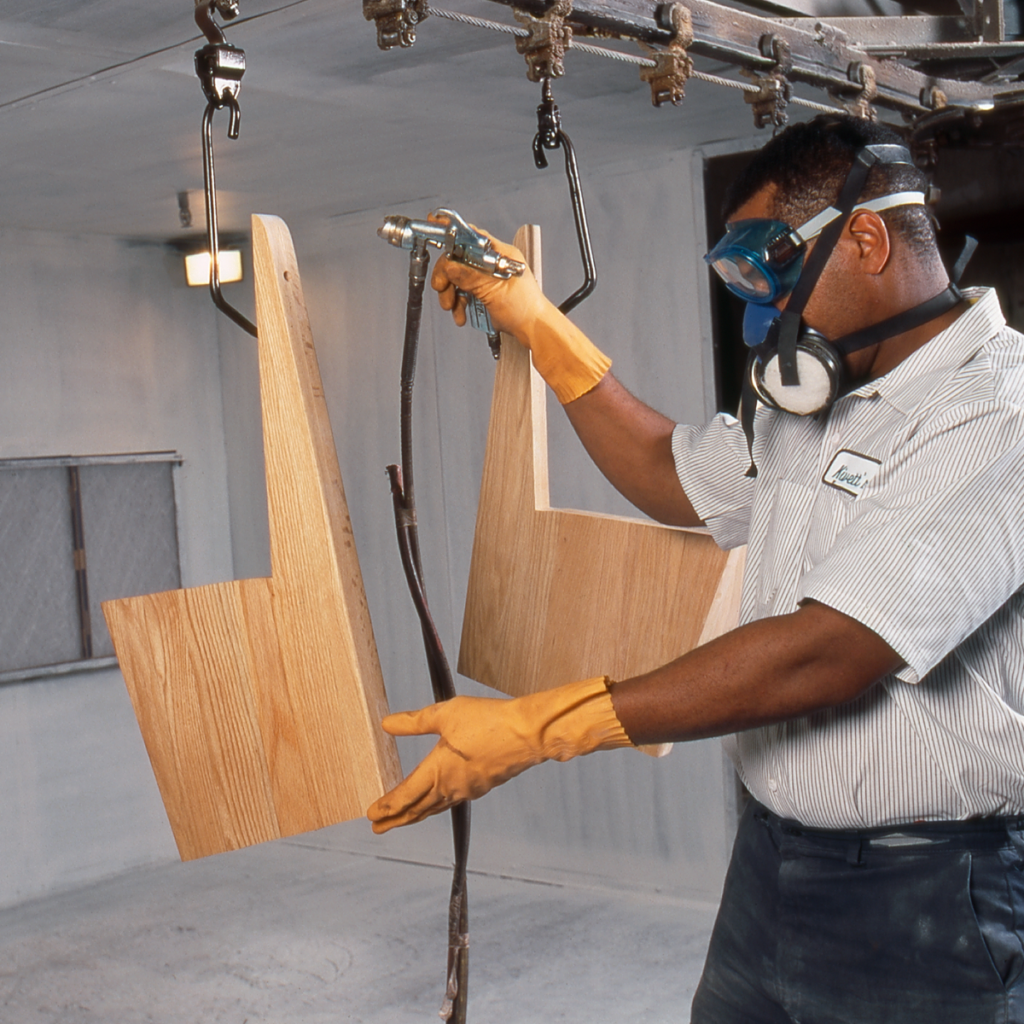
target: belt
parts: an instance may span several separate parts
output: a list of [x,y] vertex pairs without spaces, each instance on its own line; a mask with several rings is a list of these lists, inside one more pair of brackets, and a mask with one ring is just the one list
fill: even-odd
[[865,850],[920,852],[956,849],[991,849],[1007,844],[1011,832],[1024,830],[1024,815],[951,821],[923,821],[884,827],[847,830],[836,830],[807,827],[794,820],[781,818],[755,801],[753,816],[781,838],[804,840],[820,849],[822,853],[839,856],[853,864],[859,864]]

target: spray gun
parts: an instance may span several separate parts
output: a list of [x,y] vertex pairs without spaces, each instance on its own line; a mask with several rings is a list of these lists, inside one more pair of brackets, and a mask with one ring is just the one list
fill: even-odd
[[[505,279],[521,275],[526,268],[525,264],[500,254],[487,236],[471,228],[456,211],[441,208],[431,215],[443,219],[436,221],[420,221],[397,215],[386,216],[383,226],[378,229],[378,235],[396,247],[410,250],[429,244],[441,249],[448,258],[498,278]],[[472,294],[460,293],[467,296],[467,321],[472,327],[486,332],[493,351],[497,353],[498,338],[485,305]]]

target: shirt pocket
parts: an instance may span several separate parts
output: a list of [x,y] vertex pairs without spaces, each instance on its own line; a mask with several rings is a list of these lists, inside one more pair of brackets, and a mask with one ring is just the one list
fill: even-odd
[[770,496],[761,512],[763,525],[760,557],[756,558],[756,617],[785,614],[796,610],[795,597],[799,580],[804,568],[804,556],[811,516],[819,488],[779,478],[772,488]]
[[858,496],[824,484],[817,487],[812,503],[803,555],[801,571],[808,572],[827,557],[841,531],[856,517],[863,506]]

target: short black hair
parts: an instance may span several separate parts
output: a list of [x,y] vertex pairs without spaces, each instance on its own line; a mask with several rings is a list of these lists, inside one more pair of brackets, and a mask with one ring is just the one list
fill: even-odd
[[[868,144],[907,144],[898,133],[886,126],[851,116],[825,114],[808,121],[791,125],[768,142],[728,188],[722,214],[727,219],[741,206],[766,187],[773,185],[777,188],[771,216],[797,227],[836,201],[858,151]],[[924,257],[937,253],[933,218],[924,206],[895,207],[881,214],[890,230],[901,236],[915,254]],[[861,201],[900,191],[927,191],[928,179],[918,168],[904,164],[876,164],[870,172],[860,197]]]

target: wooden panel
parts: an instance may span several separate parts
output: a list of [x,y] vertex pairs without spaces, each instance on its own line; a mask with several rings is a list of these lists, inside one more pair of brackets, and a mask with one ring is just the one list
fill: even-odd
[[270,527],[271,579],[252,579],[107,602],[103,608],[182,859],[189,859],[326,826],[363,815],[367,805],[402,779],[394,740],[379,728],[387,702],[297,265],[288,229],[278,217],[252,217],[261,391]]
[[[678,529],[643,520],[549,508],[544,382],[532,367],[528,351],[512,337],[504,337],[495,382],[458,668],[462,674],[514,696],[601,674],[620,679],[648,671],[736,626],[744,551],[722,552],[706,531]],[[540,278],[540,229],[522,227],[515,240]]]

